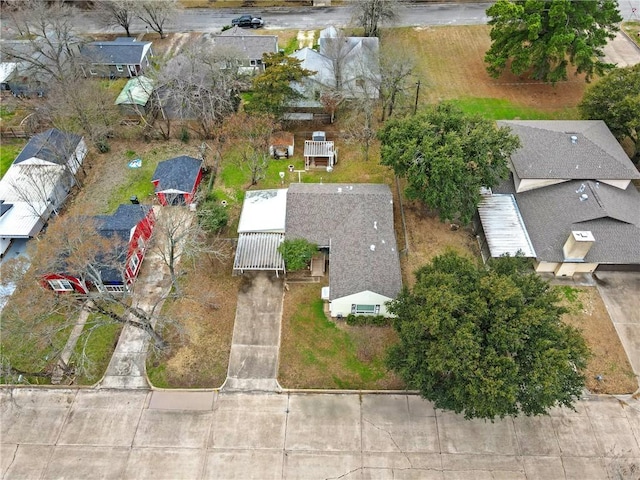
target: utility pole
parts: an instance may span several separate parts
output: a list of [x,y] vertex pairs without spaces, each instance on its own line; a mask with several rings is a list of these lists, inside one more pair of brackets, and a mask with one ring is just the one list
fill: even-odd
[[419,96],[420,84],[420,80],[418,80],[416,84],[416,92],[414,108],[414,115],[416,114],[417,110]]

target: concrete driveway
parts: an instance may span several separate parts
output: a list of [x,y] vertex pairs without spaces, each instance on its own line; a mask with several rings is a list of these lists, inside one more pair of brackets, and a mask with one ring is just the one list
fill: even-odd
[[637,479],[640,469],[640,402],[595,396],[577,403],[578,412],[558,409],[545,417],[507,419],[495,422],[467,421],[458,415],[434,410],[431,404],[411,394],[308,394],[304,393],[260,394],[126,390],[5,388],[0,391],[0,478],[7,479],[21,478],[60,479],[100,478],[107,479],[261,479],[435,479],[442,480],[465,479]]
[[281,391],[277,380],[282,310],[284,290],[282,278],[276,278],[273,273],[258,272],[245,274],[238,298],[227,377],[222,389],[226,391]]
[[604,51],[604,59],[606,62],[615,64],[619,67],[626,67],[635,65],[640,63],[640,48],[629,38],[621,32],[617,32],[616,37],[605,46]]
[[596,272],[597,281],[596,285],[628,357],[633,370],[636,374],[640,376],[640,272]]

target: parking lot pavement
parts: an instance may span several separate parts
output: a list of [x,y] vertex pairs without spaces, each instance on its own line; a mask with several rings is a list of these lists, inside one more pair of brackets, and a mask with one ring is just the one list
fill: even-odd
[[363,480],[396,478],[435,479],[503,478],[514,479],[582,479],[635,478],[640,468],[640,401],[629,398],[625,401],[607,396],[593,396],[577,402],[577,411],[554,409],[549,416],[508,418],[494,423],[477,420],[468,421],[456,414],[435,410],[430,403],[409,394],[230,393],[209,391],[194,392],[91,389],[51,389],[7,388],[0,390],[0,479],[16,478],[213,479],[293,479],[338,478]]

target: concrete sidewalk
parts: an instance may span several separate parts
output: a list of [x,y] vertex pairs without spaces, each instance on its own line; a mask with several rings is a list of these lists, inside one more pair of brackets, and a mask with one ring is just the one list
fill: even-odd
[[637,479],[640,472],[640,406],[638,400],[596,396],[577,402],[577,412],[558,408],[545,417],[507,419],[494,422],[468,421],[456,414],[434,410],[431,404],[411,394],[310,394],[300,393],[266,394],[218,393],[213,391],[172,392],[7,388],[0,390],[0,477],[4,479],[22,478],[189,479],[402,479],[577,479]]
[[[149,385],[146,374],[146,361],[150,339],[147,333],[138,328],[127,325],[123,329],[105,374],[99,386],[108,389],[148,389]],[[147,313],[151,312],[155,307],[158,312],[164,299],[163,294],[168,291],[170,280],[169,269],[156,245],[164,238],[158,238],[160,234],[156,232],[151,246],[147,251],[133,289],[132,296],[132,303]],[[176,215],[181,213],[193,217],[186,207],[163,207],[155,206],[154,211],[156,215],[156,225],[161,224],[163,215]]]

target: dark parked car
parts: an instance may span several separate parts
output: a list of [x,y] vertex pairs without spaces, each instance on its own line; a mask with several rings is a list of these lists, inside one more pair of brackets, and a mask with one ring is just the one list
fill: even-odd
[[245,14],[232,20],[232,25],[235,26],[247,28],[249,27],[254,28],[258,28],[263,26],[264,22],[261,17]]

